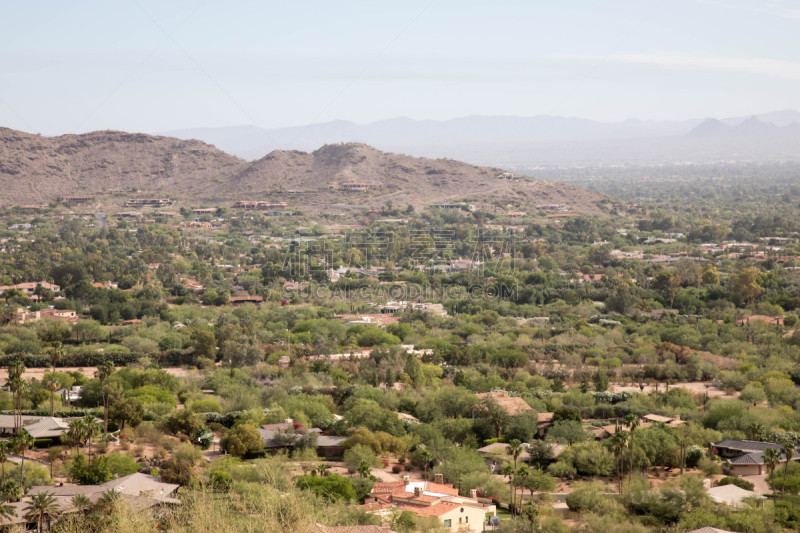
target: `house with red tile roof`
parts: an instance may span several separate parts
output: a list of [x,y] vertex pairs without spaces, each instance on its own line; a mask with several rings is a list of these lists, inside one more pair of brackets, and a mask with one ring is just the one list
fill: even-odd
[[406,475],[401,481],[375,483],[362,508],[371,513],[381,516],[387,516],[397,510],[406,510],[418,516],[435,516],[441,521],[444,528],[449,531],[470,532],[478,532],[483,530],[484,523],[488,517],[496,514],[496,505],[479,500],[476,492],[472,490],[469,497],[460,496],[457,489],[450,484],[444,483],[442,474],[436,474],[433,482],[422,480],[412,480]]

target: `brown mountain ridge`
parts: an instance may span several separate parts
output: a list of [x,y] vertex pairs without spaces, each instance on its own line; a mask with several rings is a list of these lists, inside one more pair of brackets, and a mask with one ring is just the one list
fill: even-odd
[[288,202],[289,206],[315,211],[378,207],[390,202],[397,206],[412,205],[422,207],[435,202],[469,201],[513,204],[560,204],[583,213],[600,214],[595,204],[603,196],[569,186],[524,178],[510,179],[503,169],[477,166],[447,159],[429,159],[382,152],[367,145],[354,143],[326,145],[312,152],[276,150],[256,161],[247,162],[200,141],[115,131],[104,131],[46,137],[0,127],[0,206],[51,203],[59,196],[97,195],[96,202],[108,207],[121,206],[129,198],[154,197],[170,198],[180,205],[222,205],[238,200],[276,200]]

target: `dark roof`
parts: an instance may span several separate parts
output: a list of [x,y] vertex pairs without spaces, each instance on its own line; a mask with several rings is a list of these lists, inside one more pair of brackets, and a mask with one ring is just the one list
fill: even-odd
[[762,452],[767,449],[772,448],[777,449],[781,449],[784,447],[780,444],[756,441],[744,440],[725,439],[716,443],[712,443],[712,446],[716,448],[723,448],[740,451],[743,453]]
[[344,441],[348,439],[348,437],[341,436],[337,436],[319,435],[317,441],[317,447],[336,447],[341,446]]
[[764,464],[764,457],[763,452],[754,452],[752,453],[748,453],[729,460],[728,462],[733,465],[760,465]]

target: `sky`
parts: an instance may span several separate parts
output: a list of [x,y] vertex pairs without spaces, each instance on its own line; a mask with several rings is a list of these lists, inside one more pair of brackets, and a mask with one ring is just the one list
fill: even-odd
[[34,2],[0,1],[0,126],[49,135],[108,129],[155,132],[181,128],[250,125],[272,128],[342,119],[362,123],[400,116],[440,120],[469,115],[562,115],[614,122],[631,118],[667,120],[748,115],[782,109],[800,109],[800,0],[407,0],[399,1],[311,0],[290,2],[219,0],[43,0]]

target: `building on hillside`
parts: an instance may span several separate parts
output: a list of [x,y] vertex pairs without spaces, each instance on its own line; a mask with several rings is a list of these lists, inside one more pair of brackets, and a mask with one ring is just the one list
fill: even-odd
[[[22,428],[26,430],[36,439],[42,439],[46,438],[57,439],[61,437],[69,428],[69,423],[71,419],[57,417],[26,415],[22,415],[21,420]],[[16,435],[14,415],[0,415],[0,434],[9,435]]]
[[44,319],[55,320],[65,322],[71,324],[77,323],[79,319],[75,310],[65,309],[55,309],[51,307],[35,311],[30,311],[20,308],[16,309],[15,313],[10,317],[10,323],[15,324],[22,324],[34,322]]
[[478,498],[477,491],[472,490],[469,497],[460,496],[457,489],[450,484],[445,484],[441,474],[436,474],[433,483],[425,480],[411,480],[409,476],[404,476],[402,480],[393,482],[376,482],[361,508],[382,517],[389,517],[395,510],[408,511],[418,516],[433,516],[438,518],[446,530],[456,532],[479,532],[484,530],[484,525],[488,518],[496,515],[496,507],[489,500]]
[[311,533],[396,533],[388,523],[384,523],[380,526],[372,525],[337,526],[327,526],[317,523],[312,530]]
[[721,503],[735,507],[741,506],[747,498],[764,499],[763,495],[744,489],[732,484],[710,487],[707,491],[710,498],[717,503]]
[[166,198],[142,198],[138,199],[131,199],[123,203],[124,207],[165,207],[173,205],[173,200]]
[[501,409],[511,416],[533,410],[521,397],[514,396],[510,396],[507,391],[501,391],[499,392],[489,392],[476,394],[477,398],[481,400],[484,403],[489,400],[493,400]]
[[74,385],[69,389],[60,389],[54,392],[56,395],[60,397],[63,401],[68,403],[73,402],[79,401],[81,397],[82,390],[82,386],[78,385]]
[[60,292],[61,288],[59,285],[54,284],[44,281],[40,281],[38,282],[26,282],[13,285],[4,285],[0,286],[0,294],[1,294],[8,290],[17,290],[22,292],[27,296],[33,296],[39,284],[44,289],[48,289],[54,292]]
[[[514,458],[509,452],[510,447],[507,443],[495,442],[476,450],[483,458],[493,473],[497,473],[501,470],[503,465],[513,462]],[[523,449],[517,459],[518,463],[526,462],[531,458],[527,451],[528,444],[523,442]]]
[[[764,458],[764,451],[771,448],[780,451],[784,448],[781,444],[756,441],[726,439],[712,444],[712,449],[714,453],[724,460],[724,468],[729,474],[737,476],[760,475],[764,474],[767,470]],[[792,460],[800,460],[800,445],[795,450],[795,454]]]
[[264,300],[263,296],[257,295],[238,295],[229,297],[229,302],[234,305],[239,305],[247,303],[258,304],[262,303]]
[[236,201],[232,207],[247,210],[266,210],[286,208],[289,205],[285,202],[277,202],[255,201]]
[[318,456],[327,458],[343,456],[345,450],[342,444],[349,437],[323,435],[320,428],[306,428],[289,419],[282,423],[262,425],[258,430],[262,438],[266,450],[272,453],[296,447],[299,441],[305,438],[316,439],[316,452]]
[[644,420],[651,423],[662,423],[670,427],[676,427],[685,424],[685,421],[680,419],[680,415],[676,415],[672,417],[664,416],[656,414],[647,414],[642,417],[643,421]]
[[[139,509],[165,505],[181,504],[174,494],[179,485],[175,484],[163,483],[154,477],[140,473],[136,473],[107,482],[101,485],[70,485],[50,486],[34,486],[21,501],[9,504],[12,512],[11,516],[3,520],[3,525],[21,525],[27,529],[31,529],[36,523],[35,519],[24,509],[31,504],[31,498],[37,494],[46,493],[53,495],[59,514],[83,512],[73,507],[72,500],[75,496],[80,495],[87,497],[91,503],[97,502],[107,491],[113,491]],[[49,531],[49,522],[46,526]]]
[[738,533],[727,530],[725,530],[708,526],[686,532],[689,533]]
[[93,201],[95,197],[91,195],[87,195],[85,196],[58,196],[56,201],[64,205],[74,205],[87,203]]

